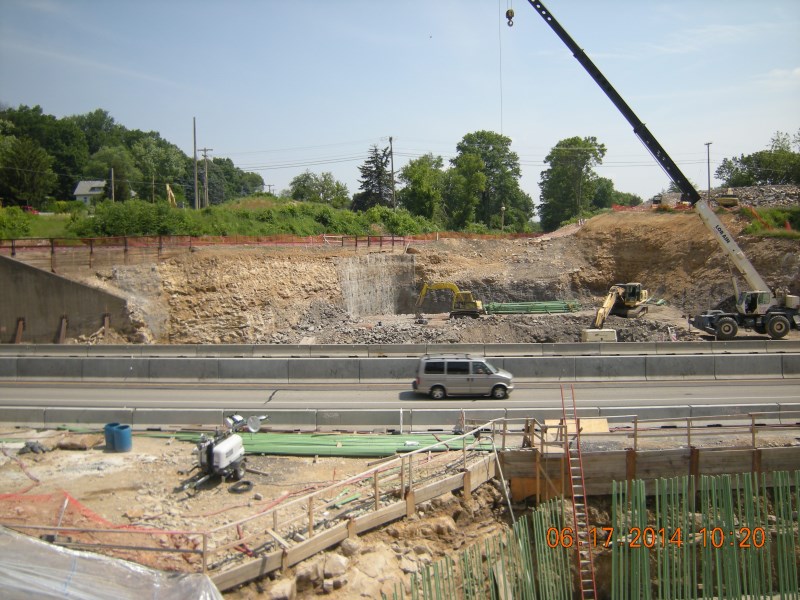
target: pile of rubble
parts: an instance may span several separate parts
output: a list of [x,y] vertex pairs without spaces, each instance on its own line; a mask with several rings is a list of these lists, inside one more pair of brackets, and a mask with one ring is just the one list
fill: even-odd
[[[800,186],[794,185],[767,185],[763,186],[754,186],[730,188],[721,187],[711,190],[711,197],[712,201],[720,196],[732,194],[738,198],[739,204],[754,207],[788,207],[800,205]],[[662,204],[669,206],[675,206],[681,199],[681,193],[660,193]],[[706,198],[706,191],[700,190],[702,198]]]

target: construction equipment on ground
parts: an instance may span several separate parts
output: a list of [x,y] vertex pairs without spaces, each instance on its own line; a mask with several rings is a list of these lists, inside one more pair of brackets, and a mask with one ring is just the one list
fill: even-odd
[[734,279],[734,290],[736,301],[736,312],[710,310],[689,320],[692,325],[713,335],[720,340],[730,340],[737,335],[739,328],[751,329],[760,334],[767,334],[774,339],[784,338],[791,328],[800,329],[800,297],[785,290],[771,290],[714,212],[649,130],[628,105],[603,74],[542,3],[537,0],[528,0],[530,4],[566,46],[630,124],[634,132],[670,178],[682,192],[682,201],[690,204],[747,283],[750,289],[740,293]]
[[468,316],[475,318],[485,313],[482,302],[474,298],[472,292],[460,290],[456,284],[451,282],[426,282],[423,285],[415,305],[415,312],[417,320],[422,320],[422,306],[426,296],[430,291],[443,290],[449,290],[453,292],[453,298],[450,313],[450,318],[455,318]]
[[739,203],[738,196],[733,193],[732,189],[728,188],[727,192],[716,197],[716,201],[719,206],[728,208],[737,206]]
[[647,313],[648,309],[646,303],[649,299],[649,291],[642,289],[642,283],[633,282],[624,284],[616,284],[611,287],[602,305],[597,311],[593,324],[593,329],[602,329],[604,322],[609,315],[615,315],[627,318],[635,318]]
[[167,198],[169,205],[173,207],[177,207],[176,199],[174,194],[169,183],[167,183],[166,186]]

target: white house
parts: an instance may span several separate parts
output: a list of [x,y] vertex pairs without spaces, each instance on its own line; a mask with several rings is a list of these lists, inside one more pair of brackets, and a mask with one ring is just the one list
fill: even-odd
[[77,200],[84,202],[85,204],[90,205],[93,199],[97,199],[102,197],[104,193],[106,182],[105,180],[89,180],[87,181],[79,181],[73,193]]

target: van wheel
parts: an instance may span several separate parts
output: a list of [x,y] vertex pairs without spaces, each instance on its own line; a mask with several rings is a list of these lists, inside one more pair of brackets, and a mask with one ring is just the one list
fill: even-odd
[[439,400],[444,399],[446,395],[445,389],[440,386],[436,386],[431,389],[429,394],[432,399]]
[[492,390],[491,395],[493,399],[503,399],[507,398],[507,391],[505,387],[500,385],[496,385]]

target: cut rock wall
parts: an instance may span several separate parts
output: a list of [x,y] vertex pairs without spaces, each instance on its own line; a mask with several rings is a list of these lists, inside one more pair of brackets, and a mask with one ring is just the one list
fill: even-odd
[[414,276],[414,255],[395,255],[371,254],[363,257],[342,259],[337,263],[337,267],[345,310],[353,316],[412,313],[416,296]]

